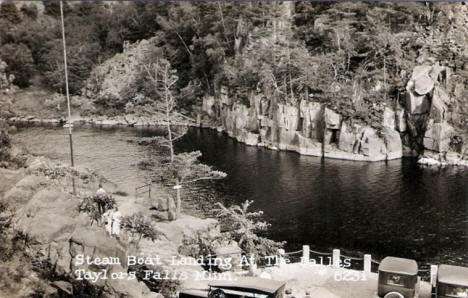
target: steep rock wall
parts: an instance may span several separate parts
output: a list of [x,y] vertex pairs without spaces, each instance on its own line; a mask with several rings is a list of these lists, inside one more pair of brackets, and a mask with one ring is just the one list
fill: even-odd
[[457,82],[457,75],[453,75],[453,70],[447,66],[441,66],[435,59],[421,57],[419,66],[414,68],[412,76],[407,85],[407,94],[406,103],[408,131],[406,140],[410,140],[408,145],[418,150],[421,158],[420,162],[428,164],[441,164],[468,165],[468,148],[466,143],[467,135],[467,127],[463,110],[466,105],[466,92],[457,89],[463,88]]
[[203,123],[217,123],[219,130],[225,130],[228,135],[248,145],[263,146],[272,149],[294,151],[305,155],[361,161],[376,161],[398,159],[405,155],[420,157],[421,163],[434,164],[443,164],[468,165],[466,138],[467,134],[462,111],[465,103],[464,90],[458,83],[450,81],[453,70],[448,66],[443,66],[433,58],[423,56],[418,59],[418,64],[414,69],[406,89],[406,98],[400,102],[395,102],[393,106],[378,107],[384,110],[380,128],[376,129],[362,122],[352,118],[346,118],[312,98],[294,104],[279,102],[265,97],[261,94],[251,94],[249,106],[235,101],[228,97],[226,90],[222,88],[219,97],[207,96],[203,99],[201,119]]
[[384,119],[385,128],[380,131],[357,121],[345,119],[340,115],[319,102],[303,100],[294,105],[275,102],[260,95],[251,95],[250,100],[250,107],[232,100],[222,91],[219,98],[205,97],[202,106],[204,121],[220,120],[221,129],[225,130],[228,135],[248,145],[263,146],[273,149],[293,151],[306,155],[321,156],[330,158],[366,161],[376,161],[400,158],[403,154],[402,143],[397,129],[397,118],[394,109],[386,108]]

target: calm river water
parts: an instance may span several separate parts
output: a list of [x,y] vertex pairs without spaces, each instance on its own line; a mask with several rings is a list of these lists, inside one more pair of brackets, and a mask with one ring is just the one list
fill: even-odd
[[[413,159],[371,163],[334,160],[303,156],[289,152],[279,152],[243,145],[219,133],[209,130],[191,129],[177,144],[177,151],[200,150],[203,154],[203,162],[227,173],[228,178],[208,184],[223,201],[239,203],[245,200],[254,200],[253,208],[263,210],[266,218],[272,225],[270,237],[276,240],[287,240],[287,250],[298,250],[304,244],[309,244],[312,249],[329,251],[333,248],[340,248],[350,254],[372,253],[377,259],[389,255],[414,258],[422,264],[431,263],[451,263],[468,265],[468,169],[451,167],[440,169],[419,166]],[[124,128],[102,129],[80,127],[74,129],[75,161],[77,165],[96,169],[128,191],[144,182],[144,173],[134,166],[148,155],[147,148],[127,141],[132,138],[159,134],[157,130]],[[60,128],[44,128],[32,127],[19,130],[16,142],[21,142],[33,153],[44,155],[65,162],[69,162],[69,152],[67,130]]]

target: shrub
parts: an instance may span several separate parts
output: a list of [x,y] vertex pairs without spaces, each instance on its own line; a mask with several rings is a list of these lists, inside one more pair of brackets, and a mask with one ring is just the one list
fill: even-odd
[[122,228],[127,230],[134,236],[139,234],[139,241],[143,238],[149,239],[149,240],[153,241],[157,240],[161,235],[167,238],[164,233],[154,228],[151,221],[148,220],[140,213],[137,214],[134,214],[130,216],[124,217],[122,221]]
[[3,130],[1,126],[0,129],[0,167],[6,167],[11,158],[11,142],[10,137],[7,131],[7,127],[6,126]]
[[30,49],[26,45],[22,43],[16,44],[9,43],[4,45],[0,49],[0,59],[6,62],[8,66],[6,69],[7,75],[14,75],[14,79],[13,83],[20,87],[24,87],[29,85],[29,81],[33,73],[34,69],[34,63]]
[[232,239],[236,241],[244,252],[248,254],[255,254],[259,256],[266,256],[276,254],[278,249],[284,246],[285,242],[276,242],[261,236],[261,234],[267,231],[271,224],[260,220],[263,214],[263,211],[251,212],[248,209],[254,201],[246,201],[240,205],[233,205],[228,208],[218,202],[218,217],[223,220],[221,221],[222,225],[226,231],[225,233]]
[[84,212],[88,213],[92,220],[91,225],[94,221],[99,222],[103,214],[107,211],[114,208],[116,205],[116,201],[112,196],[108,195],[93,195],[84,198],[81,202],[79,206],[79,212]]

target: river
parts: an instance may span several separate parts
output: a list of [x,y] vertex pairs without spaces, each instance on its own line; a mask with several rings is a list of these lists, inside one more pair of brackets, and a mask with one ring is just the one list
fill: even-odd
[[[267,221],[272,224],[270,237],[276,240],[287,240],[287,250],[299,250],[303,244],[309,244],[312,249],[329,251],[333,248],[340,248],[346,252],[358,256],[364,253],[370,253],[378,259],[388,255],[413,258],[421,264],[434,263],[448,263],[468,266],[468,169],[455,167],[431,168],[420,166],[411,158],[386,162],[369,163],[316,158],[289,152],[281,152],[247,146],[212,130],[202,129],[191,129],[177,144],[177,151],[199,150],[203,153],[202,162],[229,174],[226,179],[206,184],[209,191],[213,191],[223,202],[240,203],[245,200],[254,200],[253,210],[263,210]],[[74,129],[75,163],[80,166],[92,168],[100,172],[129,192],[145,181],[145,172],[136,168],[137,163],[149,155],[148,148],[127,140],[141,137],[158,135],[160,131],[152,129],[120,128],[93,128],[79,127]],[[62,162],[69,162],[69,152],[67,130],[59,128],[31,127],[20,129],[16,135],[16,142],[25,145],[31,153],[47,156]]]

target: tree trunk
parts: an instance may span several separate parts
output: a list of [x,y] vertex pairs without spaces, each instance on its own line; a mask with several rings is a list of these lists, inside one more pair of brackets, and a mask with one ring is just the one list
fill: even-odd
[[[176,218],[178,218],[180,217],[181,209],[181,188],[177,188],[177,192],[176,207]],[[180,186],[180,183],[178,183],[178,186]]]
[[169,89],[167,85],[168,80],[167,75],[168,71],[166,65],[165,74],[164,72],[165,79],[164,77],[165,83],[165,94],[166,114],[166,122],[168,134],[168,138],[170,151],[170,158],[171,164],[174,160],[174,152],[172,136],[171,123],[170,113],[172,109],[170,101],[170,93]]

